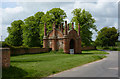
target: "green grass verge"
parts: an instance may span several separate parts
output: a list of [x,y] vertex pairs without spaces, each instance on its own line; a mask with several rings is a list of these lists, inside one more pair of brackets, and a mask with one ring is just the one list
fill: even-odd
[[26,77],[45,77],[50,75],[53,74],[69,69],[73,68],[74,67],[80,66],[84,64],[85,64],[98,60],[102,59],[107,56],[101,55],[98,54],[107,54],[106,52],[102,51],[95,50],[91,50],[89,51],[83,51],[82,50],[83,54],[73,54],[75,55],[68,54],[64,54],[60,52],[54,52],[39,54],[31,54],[16,56],[12,56],[11,59],[11,67],[7,69],[3,69],[2,76],[3,74],[3,78],[8,77],[18,77],[16,78],[21,77],[19,78]]
[[102,46],[104,47],[99,46],[95,47],[98,49],[105,50],[118,51],[120,51],[120,41],[119,41],[115,43],[115,46]]
[[120,46],[110,46],[108,47],[96,47],[97,49],[106,50],[116,51],[120,51]]

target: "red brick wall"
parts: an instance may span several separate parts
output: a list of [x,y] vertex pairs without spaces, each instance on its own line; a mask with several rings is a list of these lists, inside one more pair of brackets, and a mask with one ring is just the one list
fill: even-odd
[[49,52],[50,50],[50,48],[13,48],[15,49],[11,49],[11,55],[18,55],[31,53],[38,53]]
[[10,54],[13,55],[19,55],[27,53],[37,53],[48,52],[52,49],[48,48],[28,48],[30,49],[24,48],[16,48],[12,49],[8,48],[0,48],[0,58],[1,60],[0,65],[2,61],[2,67],[7,67],[5,68],[10,67]]
[[11,55],[15,55],[24,54],[26,53],[27,49],[23,48],[12,48],[11,50],[10,48]]
[[29,48],[27,52],[28,53],[36,53],[49,52],[50,50],[50,48]]
[[10,67],[10,49],[8,48],[0,48],[0,52],[2,55],[2,67],[6,67],[4,68]]

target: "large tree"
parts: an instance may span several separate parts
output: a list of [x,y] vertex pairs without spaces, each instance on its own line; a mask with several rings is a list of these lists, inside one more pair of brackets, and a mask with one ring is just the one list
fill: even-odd
[[111,27],[106,27],[102,28],[99,32],[98,30],[98,35],[96,41],[95,39],[95,44],[98,46],[103,46],[101,47],[106,46],[115,46],[115,42],[118,40],[118,36],[117,29],[115,27],[109,28]]
[[65,11],[59,8],[54,8],[52,9],[48,11],[47,11],[46,15],[51,15],[53,17],[52,20],[54,17],[54,22],[56,22],[56,26],[58,29],[59,24],[62,24],[60,23],[64,21],[63,18],[64,20],[66,16],[67,17],[65,12],[63,12]]
[[23,42],[21,41],[23,40],[22,35],[22,25],[24,24],[22,20],[15,20],[17,21],[13,21],[11,24],[11,25],[12,26],[7,28],[9,34],[7,38],[6,37],[5,42],[9,44],[9,45],[16,46],[21,46]]
[[[54,15],[45,14],[41,19],[43,24],[46,23],[47,29],[47,33],[48,33],[52,30],[52,26],[55,21]],[[44,28],[40,28],[42,29],[43,29],[42,35],[43,33],[44,35]],[[43,26],[45,25],[40,25]]]
[[81,34],[82,41],[82,45],[83,45],[87,46],[91,44],[92,38],[92,34],[93,34],[91,30],[92,29],[96,31],[97,31],[96,26],[95,24],[94,26],[95,20],[92,16],[87,10],[86,12],[84,8],[83,10],[80,8],[76,9],[75,9],[72,11],[73,17],[71,21],[74,22],[75,22],[76,28],[75,28],[78,32],[78,22],[80,24]]
[[[62,21],[63,23],[63,19],[66,17],[66,13],[64,12],[65,11],[59,8],[54,8],[52,9],[51,10],[46,12],[46,14],[43,13],[45,12],[38,12],[33,16],[27,17],[29,18],[24,19],[24,24],[22,26],[23,40],[20,42],[23,42],[23,45],[26,46],[31,47],[38,46],[42,46],[43,42],[44,28],[44,23],[46,23],[47,27],[47,33],[51,31],[49,30],[52,30],[52,26],[55,21],[56,23],[56,27],[58,27],[59,23],[60,25]],[[11,39],[15,37],[13,36],[10,37]]]
[[24,20],[25,22],[23,26],[23,45],[29,47],[34,47],[41,46],[41,44],[40,40],[41,42],[40,37],[41,37],[40,32],[42,32],[42,29],[39,29],[45,27],[40,25],[42,24],[41,19],[44,14],[43,12],[38,12],[33,16],[31,16],[27,18]]
[[45,15],[44,12],[38,12],[34,15],[35,17],[36,23],[38,27],[39,39],[41,41],[39,41],[41,48],[43,44],[43,40],[44,28],[44,24],[42,20],[42,17]]

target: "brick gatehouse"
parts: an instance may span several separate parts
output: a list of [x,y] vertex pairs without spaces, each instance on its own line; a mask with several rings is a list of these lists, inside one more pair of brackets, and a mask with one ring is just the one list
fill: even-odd
[[69,27],[69,23],[68,25],[66,20],[65,22],[65,28],[63,28],[63,23],[59,26],[59,30],[58,27],[57,29],[54,22],[53,26],[53,30],[49,33],[47,35],[46,30],[46,23],[44,26],[44,31],[43,46],[45,48],[52,48],[53,51],[60,50],[58,49],[63,49],[64,51],[64,53],[68,53],[72,52],[70,51],[72,48],[74,54],[75,53],[81,53],[81,44],[80,29],[80,24],[78,24],[78,34],[76,30],[74,30],[74,23],[72,23],[72,28],[70,31]]

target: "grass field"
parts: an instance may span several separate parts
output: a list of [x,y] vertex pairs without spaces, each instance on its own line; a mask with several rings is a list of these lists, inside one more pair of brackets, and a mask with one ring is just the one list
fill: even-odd
[[120,51],[120,46],[111,46],[107,47],[97,47],[97,49],[103,50],[107,50],[116,51]]
[[101,55],[98,54],[107,54],[106,52],[102,51],[94,50],[90,50],[92,51],[81,51],[84,53],[80,54],[75,54],[73,55],[69,54],[65,54],[58,52],[52,52],[40,54],[29,54],[17,56],[12,56],[11,59],[11,67],[8,69],[3,69],[3,70],[2,74],[3,78],[8,77],[20,77],[18,78],[27,77],[45,77],[50,75],[53,74],[75,67],[88,63],[98,60],[102,59],[107,56]]

